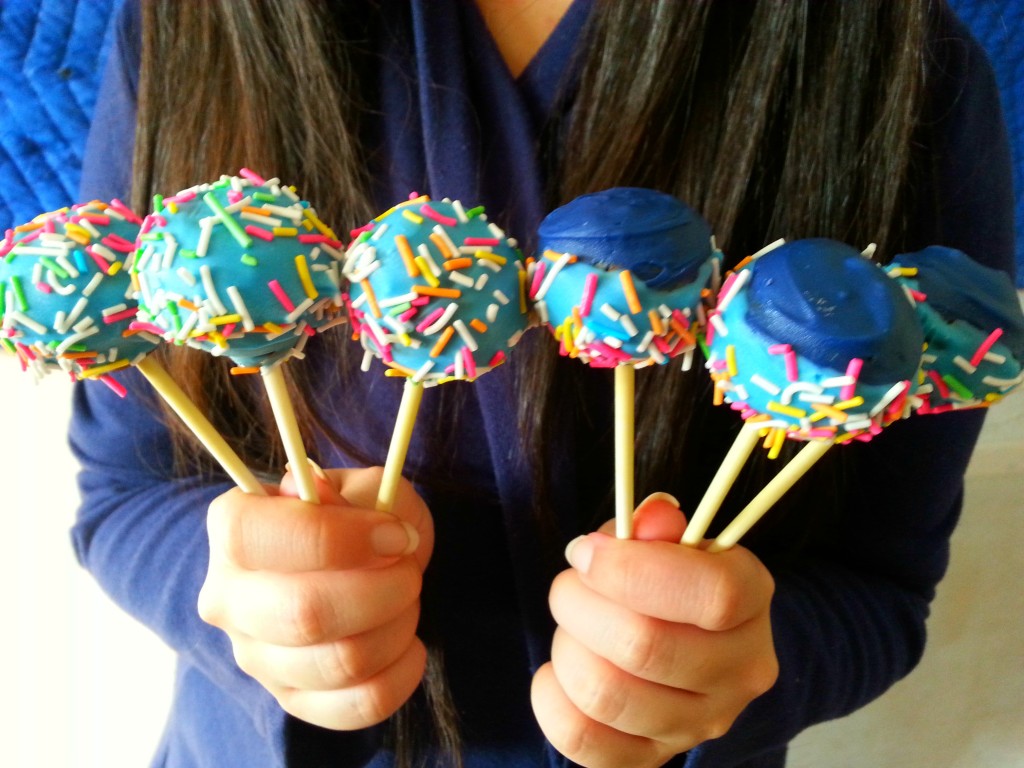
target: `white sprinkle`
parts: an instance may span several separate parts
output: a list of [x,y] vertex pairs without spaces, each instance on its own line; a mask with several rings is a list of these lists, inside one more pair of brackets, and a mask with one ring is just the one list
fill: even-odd
[[162,263],[162,269],[166,271],[170,269],[177,250],[178,244],[175,238],[168,233],[166,233],[164,239],[166,245]]
[[1006,389],[1018,386],[1024,381],[1024,370],[1013,379],[1007,379],[990,376],[983,377],[982,382],[986,385],[1002,389]]
[[200,220],[200,235],[197,242],[196,251],[197,256],[204,257],[207,255],[209,245],[215,220],[209,217]]
[[448,273],[448,277],[451,282],[462,286],[466,288],[474,288],[475,284],[473,279],[465,275],[453,270]]
[[469,219],[464,209],[463,205],[460,200],[456,200],[451,202],[457,218],[462,224],[468,223]]
[[223,207],[226,213],[231,214],[239,213],[242,209],[251,205],[252,201],[252,196],[246,196],[236,202]]
[[88,304],[87,300],[84,296],[78,300],[63,324],[65,330],[62,332],[66,332],[66,329],[75,325],[81,315],[85,310]]
[[276,215],[288,218],[297,223],[304,217],[301,206],[289,207],[285,207],[267,203],[261,206],[263,210]]
[[193,287],[197,284],[194,276],[185,266],[177,268],[176,273],[182,281],[186,283],[189,287]]
[[619,319],[619,322],[630,338],[634,337],[638,334],[638,330],[632,320],[628,315],[622,314]]
[[880,413],[902,393],[907,389],[907,385],[903,382],[893,385],[870,411],[869,414],[872,418]]
[[383,223],[376,228],[372,233],[368,239],[374,241],[379,241],[382,236],[386,233],[390,226],[391,225],[387,223]]
[[[55,314],[52,327],[58,334],[62,334],[66,332],[66,313],[59,309]],[[7,317],[5,317],[3,326],[5,330],[9,328],[10,324]]]
[[638,353],[643,354],[645,353],[655,337],[653,330],[648,330],[643,337],[637,348]]
[[721,298],[717,308],[719,312],[725,312],[731,302],[750,278],[751,274],[751,270],[741,270],[737,275],[730,286],[726,295]]
[[615,349],[621,349],[623,342],[622,340],[612,336],[606,336],[602,338],[602,342],[606,345]]
[[648,348],[648,353],[650,357],[656,364],[661,365],[665,363],[666,359],[664,355],[657,347],[652,345]]
[[241,316],[243,325],[246,331],[252,332],[256,326],[240,293],[236,286],[232,285],[225,288],[227,293],[237,314]]
[[470,350],[471,352],[475,352],[480,348],[466,325],[460,318],[452,322],[452,325],[465,344]]
[[607,303],[603,303],[599,309],[604,315],[614,322],[618,321],[620,317],[620,313]]
[[297,203],[301,202],[299,197],[290,187],[286,186],[282,186],[278,185],[278,190],[279,194],[284,196]]
[[[370,368],[374,355],[369,349],[365,349],[360,368],[362,372],[368,372]],[[367,342],[363,336],[364,340],[364,346]]]
[[312,306],[314,299],[308,297],[299,304],[295,306],[294,310],[286,315],[286,321],[289,323],[294,323]]
[[494,323],[496,320],[500,309],[497,304],[492,303],[487,306],[486,312],[486,316],[488,323]]
[[279,227],[283,225],[283,219],[254,213],[247,211],[242,211],[239,216],[240,219],[256,222],[265,225],[273,227]]
[[755,260],[784,244],[786,240],[781,238],[765,246],[750,256],[751,260]]
[[199,314],[194,312],[189,314],[179,330],[175,336],[175,340],[180,341],[184,341],[189,338],[199,319]]
[[1007,358],[1003,355],[990,351],[983,356],[983,359],[987,362],[999,365],[1006,363]]
[[746,389],[742,384],[739,384],[734,387],[732,392],[735,402],[746,402],[750,399]]
[[788,385],[783,391],[780,400],[782,404],[787,405],[791,404],[793,397],[799,393],[804,392],[808,392],[812,394],[817,395],[822,393],[822,388],[815,384],[808,382],[799,382],[799,381]]
[[846,375],[828,378],[821,381],[821,388],[841,388],[856,384],[856,378]]
[[309,257],[310,261],[317,261],[321,253],[321,248],[318,246],[314,246],[309,253]]
[[871,243],[860,253],[863,257],[869,260],[873,257],[877,249],[877,243]]
[[451,320],[458,308],[458,304],[453,302],[447,306],[441,316],[430,325],[423,330],[423,335],[428,336],[440,332]]
[[[110,249],[100,243],[95,243],[90,247],[99,255],[108,261],[114,262],[119,260],[118,255],[116,254]],[[73,275],[77,277],[77,274]]]
[[[548,322],[548,311],[546,303],[544,300],[534,303],[534,309],[539,319],[542,324]],[[495,295],[500,292],[495,291]],[[505,301],[501,303],[507,303],[507,299]]]
[[956,355],[953,359],[953,363],[970,376],[976,372],[977,368],[970,363],[970,362],[960,355]]
[[99,333],[99,329],[94,326],[82,332],[77,332],[69,336],[60,343],[54,350],[54,354],[58,356],[62,355],[66,350],[91,336]]
[[537,292],[535,299],[543,299],[553,283],[558,274],[564,267],[573,258],[571,254],[566,253],[559,257],[547,274]]
[[505,305],[509,304],[509,299],[505,295],[500,289],[497,289],[492,292],[492,295],[500,304]]
[[220,315],[228,314],[226,308],[220,299],[214,283],[209,265],[205,264],[200,266],[200,274],[202,283],[215,314]]
[[682,356],[682,363],[681,370],[685,372],[692,369],[695,351],[692,348],[685,351]]
[[421,382],[434,366],[436,361],[432,360],[428,360],[421,366],[420,366],[411,378],[411,380],[418,383]]
[[418,298],[418,294],[411,292],[410,293],[398,295],[393,297],[389,297],[384,299],[378,299],[378,306],[381,308],[387,308],[408,303]]
[[835,396],[822,393],[803,392],[798,395],[797,400],[806,403],[816,403],[830,405],[834,404],[837,401]]
[[439,224],[433,227],[432,231],[444,240],[450,254],[454,256],[458,254],[458,248],[452,240],[445,229]]
[[486,285],[489,279],[489,275],[485,273],[480,275],[476,282],[474,286],[475,290],[482,291]]
[[436,277],[441,277],[442,271],[432,257],[426,244],[421,243],[417,249],[418,253],[424,260],[432,274]]
[[[62,267],[70,276],[73,279],[77,278],[81,275],[78,270],[68,259],[66,254],[63,254],[55,258],[56,263]],[[93,246],[93,249],[98,251],[101,249],[106,250],[103,246],[98,244]],[[109,260],[116,260],[116,258],[110,253]]]
[[7,311],[7,316],[13,321],[18,324],[26,327],[38,334],[45,334],[49,330],[44,326],[20,312],[12,309]]
[[66,296],[70,295],[76,291],[74,284],[70,283],[66,285],[62,285],[59,281],[57,275],[51,270],[47,270],[46,282],[58,295]]
[[708,320],[714,328],[716,333],[721,337],[724,338],[728,336],[728,330],[726,325],[720,314],[715,313],[709,316]]
[[366,279],[382,266],[382,262],[379,260],[375,260],[358,271],[353,273],[349,276],[349,280],[354,283],[358,283]]
[[778,396],[782,389],[758,373],[756,373],[750,376],[750,383],[760,388],[772,396]]

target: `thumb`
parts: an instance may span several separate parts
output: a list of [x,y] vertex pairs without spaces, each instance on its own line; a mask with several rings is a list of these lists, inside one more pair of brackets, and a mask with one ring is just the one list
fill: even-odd
[[[321,504],[336,505],[346,504],[339,491],[338,486],[319,465],[309,459],[308,461],[313,475],[313,479]],[[288,468],[279,485],[279,495],[299,498],[298,485],[295,474]]]

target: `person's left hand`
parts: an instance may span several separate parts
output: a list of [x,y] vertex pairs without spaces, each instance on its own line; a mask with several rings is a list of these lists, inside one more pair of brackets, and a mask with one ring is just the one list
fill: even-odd
[[532,704],[540,726],[553,746],[576,763],[593,768],[657,766],[704,741],[723,735],[750,701],[770,689],[778,675],[769,611],[775,582],[756,556],[740,546],[716,555],[678,544],[686,523],[671,497],[657,493],[638,506],[634,523],[635,540],[617,540],[606,533],[610,527],[577,539],[566,549],[571,568],[555,578],[548,601],[557,624],[551,661],[538,670],[533,682]]

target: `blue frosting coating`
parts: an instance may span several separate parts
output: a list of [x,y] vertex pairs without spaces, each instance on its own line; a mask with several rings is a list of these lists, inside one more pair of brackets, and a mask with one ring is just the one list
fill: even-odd
[[[917,395],[922,403],[917,407],[923,414],[939,409],[990,405],[1022,384],[1022,355],[1024,348],[1024,320],[1014,286],[1005,273],[985,267],[958,250],[933,245],[919,252],[901,255],[889,266],[890,274],[919,297],[916,306],[927,344],[922,363],[924,374]],[[989,337],[997,330],[1001,331],[993,344]]]
[[803,358],[825,368],[844,370],[848,361],[857,357],[864,362],[860,378],[866,383],[883,383],[903,380],[918,368],[923,339],[911,305],[885,272],[850,246],[826,239],[808,239],[785,243],[754,261],[748,290],[750,310],[746,321],[766,338],[784,340]]
[[[300,351],[308,334],[341,321],[341,242],[317,217],[311,206],[277,181],[224,176],[219,182],[189,188],[162,202],[160,209],[147,217],[143,225],[138,259],[132,267],[139,284],[140,318],[148,322],[166,341],[194,346],[215,355],[227,355],[241,367],[258,367],[278,364]],[[262,212],[245,211],[246,206]]]
[[93,202],[37,217],[32,224],[10,232],[0,247],[0,305],[3,328],[3,347],[17,354],[23,365],[41,375],[52,370],[64,370],[76,378],[89,378],[126,365],[152,350],[156,340],[144,334],[129,331],[136,305],[131,297],[131,283],[124,264],[133,251],[140,220],[130,212]]
[[702,217],[675,197],[645,188],[614,188],[582,196],[553,211],[541,222],[538,232],[540,250],[574,254],[589,263],[606,268],[628,269],[643,283],[655,290],[667,290],[697,281],[699,272],[712,257],[711,228]]
[[710,325],[708,366],[722,395],[748,418],[761,417],[784,436],[799,439],[867,439],[889,423],[910,413],[908,397],[916,381],[924,337],[908,300],[885,272],[852,248],[823,239],[786,243],[751,262],[724,286]]
[[391,368],[426,386],[453,379],[472,380],[504,361],[506,350],[515,344],[527,326],[525,296],[521,298],[523,266],[514,242],[478,208],[467,210],[460,202],[419,197],[405,202],[376,218],[348,250],[344,273],[350,281],[350,318],[364,348]]

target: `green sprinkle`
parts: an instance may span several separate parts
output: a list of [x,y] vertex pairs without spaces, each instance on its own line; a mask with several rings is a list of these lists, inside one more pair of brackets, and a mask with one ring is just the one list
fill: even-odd
[[961,397],[965,399],[973,399],[974,397],[973,392],[951,374],[947,374],[942,376],[943,381],[947,384],[948,387]]
[[710,359],[710,349],[706,341],[702,336],[698,336],[697,341],[702,351],[702,353],[705,359]]
[[252,239],[232,216],[228,213],[220,202],[212,192],[204,194],[203,198],[207,205],[211,208],[233,237],[243,248],[247,248],[251,247],[253,243]]
[[6,311],[6,283],[0,280],[0,316],[4,315]]
[[471,219],[483,214],[485,210],[484,206],[477,206],[466,211],[465,211],[467,218]]
[[167,310],[171,316],[175,332],[177,333],[181,330],[182,326],[177,304],[170,300],[166,305]]
[[21,281],[20,277],[16,275],[11,275],[11,283],[17,302],[20,311],[27,312],[29,308],[25,293]]
[[13,342],[6,338],[0,338],[0,341],[7,350],[12,353],[16,353],[16,348]]
[[392,308],[389,312],[390,315],[395,316],[399,315],[404,312],[411,308],[411,303],[403,303],[405,304],[398,305]]
[[164,197],[162,194],[155,194],[153,197],[153,209],[154,213],[158,214],[162,214],[164,209],[163,203]]
[[42,256],[39,260],[42,265],[43,265],[56,274],[62,279],[68,279],[68,273],[50,257],[46,256]]
[[277,203],[277,198],[272,194],[265,192],[255,192],[251,195],[253,199],[261,202],[273,203]]
[[146,241],[162,241],[164,237],[163,233],[157,232],[149,232],[140,236],[139,240]]
[[241,259],[240,259],[243,264],[253,267],[258,266],[258,260],[247,253],[242,255]]
[[363,232],[358,236],[356,240],[356,244],[360,244],[365,242],[369,240],[372,235],[372,231],[368,230]]
[[198,258],[197,254],[194,250],[188,249],[179,249],[177,253],[184,258],[193,259]]

